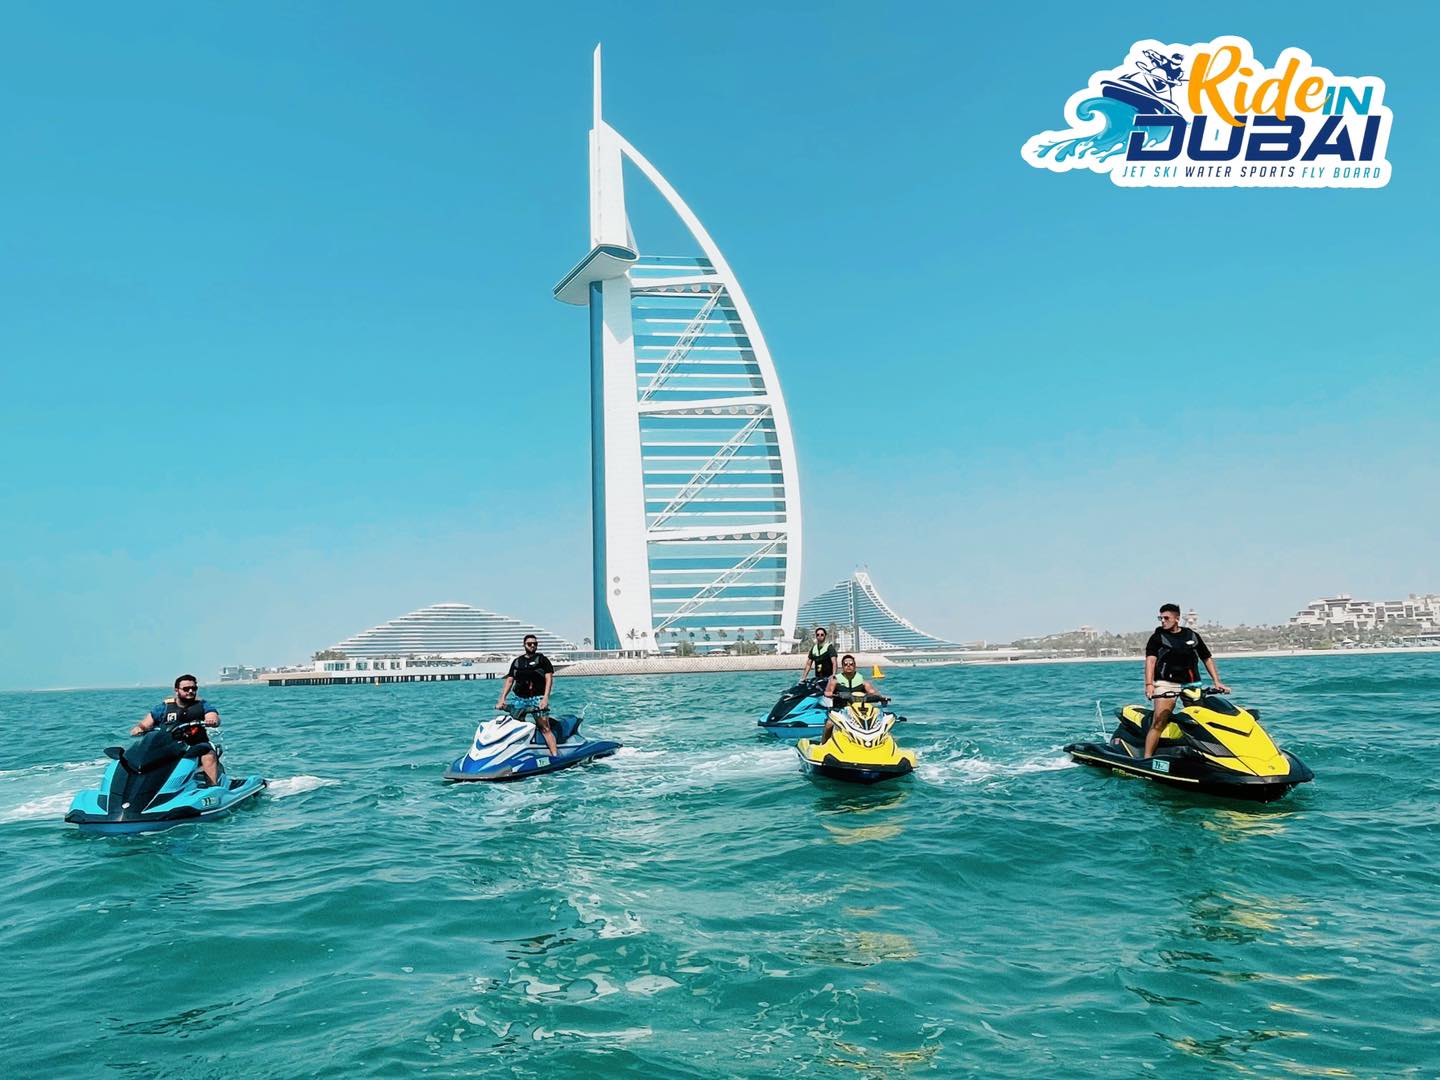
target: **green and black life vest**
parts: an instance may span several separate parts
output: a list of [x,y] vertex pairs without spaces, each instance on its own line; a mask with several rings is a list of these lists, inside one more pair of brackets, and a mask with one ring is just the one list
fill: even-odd
[[823,648],[817,643],[813,643],[808,655],[814,666],[816,677],[827,678],[835,674],[836,658],[836,648],[834,644],[827,641]]

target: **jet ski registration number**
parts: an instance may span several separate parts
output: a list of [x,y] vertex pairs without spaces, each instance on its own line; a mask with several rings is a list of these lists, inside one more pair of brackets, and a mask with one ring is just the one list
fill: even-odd
[[1161,773],[1168,773],[1170,770],[1170,764],[1167,760],[1156,758],[1151,763],[1152,770]]

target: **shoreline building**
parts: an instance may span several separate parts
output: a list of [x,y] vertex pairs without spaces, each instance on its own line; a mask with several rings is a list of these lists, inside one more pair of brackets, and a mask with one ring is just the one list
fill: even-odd
[[[769,349],[740,283],[699,219],[655,167],[601,117],[600,50],[594,56],[593,126],[589,134],[590,251],[553,290],[558,301],[589,308],[592,421],[592,493],[594,648],[705,653],[748,640],[767,650],[789,651],[798,612],[802,531],[796,455],[789,418]],[[650,252],[632,230],[625,190],[627,166],[636,180],[653,188],[683,226],[693,250]]]
[[1440,595],[1430,594],[1421,595],[1411,594],[1404,600],[1367,601],[1354,599],[1349,593],[1315,600],[1289,619],[1289,626],[1304,627],[1333,626],[1369,630],[1381,629],[1388,623],[1399,621],[1418,623],[1423,630],[1440,630]]
[[809,630],[816,626],[835,627],[835,645],[842,651],[857,650],[897,653],[955,654],[973,652],[974,647],[947,641],[924,632],[895,610],[880,596],[868,574],[862,570],[855,573],[804,604],[799,611],[799,627]]
[[347,638],[323,651],[342,654],[349,659],[424,657],[480,657],[494,655],[512,657],[521,651],[524,635],[535,634],[541,652],[559,654],[574,653],[578,647],[547,630],[512,617],[491,612],[464,603],[441,603],[421,608]]

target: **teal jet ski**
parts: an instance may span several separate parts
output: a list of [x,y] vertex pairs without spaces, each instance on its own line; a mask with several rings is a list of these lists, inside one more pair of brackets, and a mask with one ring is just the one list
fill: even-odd
[[[111,834],[141,833],[223,816],[264,789],[268,782],[260,776],[232,777],[222,771],[218,785],[208,784],[198,760],[209,747],[202,724],[159,726],[137,738],[127,747],[111,746],[103,752],[111,759],[98,787],[76,793],[65,819],[84,832]],[[218,758],[222,748],[214,746]]]

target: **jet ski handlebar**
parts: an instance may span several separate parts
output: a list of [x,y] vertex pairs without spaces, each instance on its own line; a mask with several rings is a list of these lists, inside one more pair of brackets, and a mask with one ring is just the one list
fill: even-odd
[[513,704],[508,703],[499,707],[497,711],[505,713],[517,719],[522,719],[526,716],[551,716],[551,711],[549,707],[542,708],[528,707],[518,709]]
[[1223,696],[1222,692],[1216,689],[1213,685],[1201,686],[1185,686],[1177,691],[1169,691],[1154,695],[1152,700],[1164,698],[1179,698],[1187,690],[1198,690],[1202,696]]
[[889,704],[891,699],[883,695],[866,693],[862,691],[856,692],[849,692],[837,688],[836,692],[832,695],[832,699],[838,704],[864,703]]

